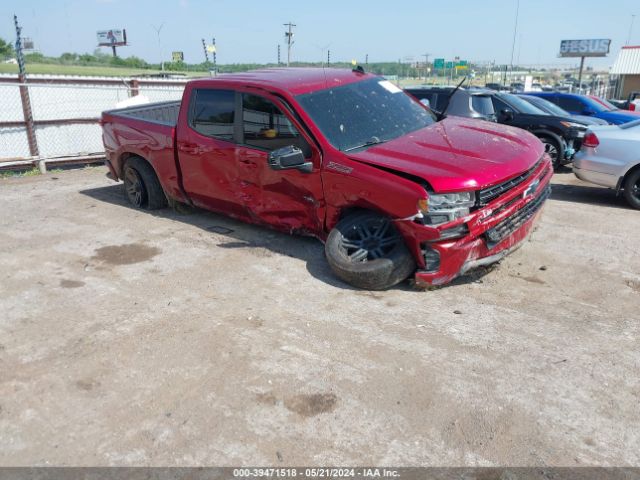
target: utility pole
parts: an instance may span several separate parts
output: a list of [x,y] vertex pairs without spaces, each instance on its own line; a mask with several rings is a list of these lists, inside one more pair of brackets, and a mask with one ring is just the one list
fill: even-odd
[[[513,71],[513,61],[514,57],[515,47],[517,32],[518,22],[519,6],[520,0],[517,0],[515,21],[513,39],[512,47],[510,65],[510,69],[512,73]],[[505,76],[505,80],[506,82],[506,78]]]
[[[22,28],[19,26],[17,16],[14,14],[14,19],[16,34],[16,39],[15,48],[19,71],[18,76],[19,88],[29,148],[31,156],[35,157],[39,156],[39,152],[35,130],[34,122],[29,93],[26,83],[26,71],[23,53],[21,35]],[[46,166],[44,162],[38,162],[41,173],[46,173]]]
[[202,44],[205,57],[205,62],[208,63],[209,63],[209,58],[206,43],[204,37],[202,40]]
[[213,54],[212,52],[213,62],[213,66],[214,72],[216,71],[217,57],[217,51],[215,37],[213,39],[212,37]]
[[428,64],[430,53],[424,53],[426,54],[421,55],[425,57],[425,80],[427,79],[428,73]]
[[327,66],[330,66],[330,50],[327,50]]
[[626,45],[629,45],[631,40],[632,33],[635,17],[637,15],[633,14],[631,16],[631,20],[628,37],[626,43]]
[[368,66],[368,54],[366,54],[365,57],[365,65]]
[[279,67],[281,64],[281,47],[279,43],[277,46],[277,63]]
[[[159,27],[155,27],[154,25],[151,25],[154,30],[156,31],[157,35],[158,43],[161,59],[161,70],[164,71],[164,56],[161,41],[160,33],[164,25],[164,21]],[[115,48],[114,50],[114,57],[115,55]]]
[[293,33],[292,28],[297,26],[294,24],[290,21],[289,23],[283,25],[288,27],[288,31],[285,32],[285,36],[287,41],[288,50],[287,55],[287,68],[290,64],[291,56],[291,47],[293,44]]

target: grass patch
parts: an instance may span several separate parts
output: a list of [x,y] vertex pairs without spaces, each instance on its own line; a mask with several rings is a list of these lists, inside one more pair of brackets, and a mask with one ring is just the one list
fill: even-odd
[[4,171],[0,171],[0,179],[14,178],[19,177],[26,177],[42,175],[39,169],[35,167],[32,168],[24,171],[12,170]]
[[[122,67],[96,66],[83,66],[67,65],[28,63],[26,67],[27,74],[45,74],[68,75],[95,76],[106,76],[125,77],[139,75],[146,75],[159,73],[159,70],[145,69],[137,69]],[[18,66],[11,64],[0,64],[0,73],[18,73]],[[209,76],[208,72],[167,72],[170,73],[185,73],[188,77]]]

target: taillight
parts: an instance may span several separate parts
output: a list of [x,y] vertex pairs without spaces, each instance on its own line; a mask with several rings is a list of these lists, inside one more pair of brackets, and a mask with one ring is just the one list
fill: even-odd
[[582,143],[583,146],[588,147],[594,148],[598,146],[599,144],[599,140],[595,133],[589,131],[585,136]]
[[629,109],[631,111],[635,111],[636,109],[636,104],[632,102],[631,104],[630,102]]

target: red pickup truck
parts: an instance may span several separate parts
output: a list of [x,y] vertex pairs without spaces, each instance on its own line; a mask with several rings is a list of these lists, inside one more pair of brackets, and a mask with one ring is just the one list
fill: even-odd
[[114,179],[123,179],[128,200],[137,208],[154,209],[181,202],[287,232],[312,235],[324,242],[327,260],[335,274],[354,286],[369,289],[386,289],[414,274],[417,285],[443,285],[474,267],[496,262],[526,238],[550,192],[551,164],[540,141],[526,131],[488,122],[451,117],[438,122],[429,110],[383,78],[357,70],[291,68],[263,70],[192,81],[186,85],[182,101],[145,105],[104,112],[101,120],[108,167]]

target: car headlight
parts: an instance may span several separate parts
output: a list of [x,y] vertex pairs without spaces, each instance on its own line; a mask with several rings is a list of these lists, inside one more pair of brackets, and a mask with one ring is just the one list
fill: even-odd
[[584,124],[567,121],[562,121],[559,123],[568,128],[575,128],[582,129],[586,129],[586,127]]
[[430,225],[437,225],[451,221],[465,216],[470,213],[470,208],[475,205],[475,192],[457,192],[459,193],[436,194],[430,193],[427,200],[419,202],[419,208],[424,217],[424,223]]

